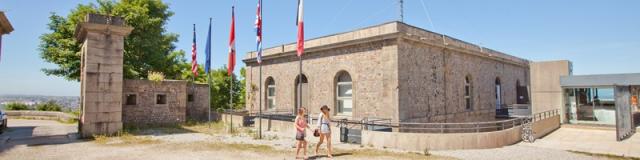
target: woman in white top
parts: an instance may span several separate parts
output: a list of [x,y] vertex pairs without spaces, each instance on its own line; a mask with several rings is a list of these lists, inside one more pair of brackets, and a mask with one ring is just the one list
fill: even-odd
[[331,138],[331,134],[330,121],[331,123],[330,114],[330,108],[325,105],[324,104],[321,108],[321,112],[318,117],[318,127],[320,135],[320,137],[319,135],[320,140],[316,147],[315,153],[317,156],[320,145],[323,143],[323,139],[327,141],[327,151],[328,149],[327,156],[332,159],[332,154],[331,156],[332,151]]

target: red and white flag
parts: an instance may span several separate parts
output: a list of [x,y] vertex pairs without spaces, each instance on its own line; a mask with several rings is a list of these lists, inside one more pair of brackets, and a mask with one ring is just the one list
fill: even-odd
[[194,25],[193,32],[193,36],[192,53],[192,66],[191,70],[194,75],[194,78],[198,76],[198,66],[196,58],[197,54],[196,47],[196,40],[195,23]]
[[228,70],[228,74],[230,77],[233,73],[235,65],[236,58],[235,57],[235,25],[234,6],[232,6],[232,12],[231,25],[230,29],[231,29],[230,33],[229,46],[229,51]]
[[304,52],[304,32],[303,13],[303,0],[298,0],[297,20],[297,22],[296,24],[298,28],[297,47],[297,55],[301,57]]

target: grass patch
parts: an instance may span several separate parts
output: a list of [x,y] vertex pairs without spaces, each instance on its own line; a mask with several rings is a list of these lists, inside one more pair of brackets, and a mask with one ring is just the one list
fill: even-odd
[[585,155],[594,157],[598,157],[605,158],[613,160],[640,160],[640,158],[634,157],[628,157],[615,155],[609,154],[596,153],[586,152],[570,150],[568,150],[568,152]]
[[136,136],[129,133],[125,131],[120,131],[115,134],[115,135],[111,136],[103,135],[94,135],[93,138],[93,142],[97,144],[108,145],[125,145],[144,144],[155,144],[161,142],[160,140],[154,139],[152,137],[148,136]]

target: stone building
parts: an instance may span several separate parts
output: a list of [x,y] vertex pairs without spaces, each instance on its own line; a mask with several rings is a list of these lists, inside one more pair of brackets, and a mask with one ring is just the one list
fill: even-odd
[[302,106],[310,109],[313,115],[318,113],[321,105],[328,105],[336,118],[345,118],[355,120],[366,118],[376,118],[389,119],[393,122],[455,122],[488,121],[495,119],[496,110],[510,104],[528,103],[528,93],[525,86],[529,85],[529,61],[419,28],[400,22],[392,22],[384,24],[326,36],[305,41],[305,52],[302,63],[302,85],[297,85],[299,63],[296,54],[296,44],[281,45],[263,50],[262,79],[259,79],[259,70],[255,52],[248,53],[243,60],[247,67],[247,100],[246,109],[252,112],[258,112],[258,85],[262,82],[263,90],[263,112],[283,111],[292,113],[296,105],[296,86],[302,86]]
[[123,107],[122,118],[125,126],[135,126],[156,125],[177,124],[182,123],[188,120],[207,120],[208,106],[208,86],[205,84],[193,84],[186,81],[167,80],[157,83],[146,80],[125,80],[123,90]]
[[123,80],[124,39],[134,28],[127,26],[122,18],[93,14],[88,14],[83,22],[78,24],[75,33],[77,40],[82,43],[80,71],[81,93],[81,112],[79,126],[79,130],[82,137],[90,137],[96,134],[114,134],[125,126],[158,125],[177,124],[189,119],[202,121],[208,118],[209,97],[208,86],[200,84],[192,84],[186,81],[176,81],[168,80],[156,83],[146,80]]

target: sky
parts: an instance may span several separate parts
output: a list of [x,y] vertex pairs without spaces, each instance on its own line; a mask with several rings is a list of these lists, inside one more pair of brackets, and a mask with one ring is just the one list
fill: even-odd
[[[574,74],[636,73],[640,71],[640,1],[628,0],[605,1],[599,0],[487,0],[479,1],[457,0],[404,0],[404,22],[408,24],[443,34],[519,57],[534,61],[557,60],[572,60]],[[47,76],[40,70],[43,68],[55,68],[55,65],[43,61],[40,57],[38,49],[40,35],[52,32],[47,29],[48,17],[53,13],[65,16],[79,4],[95,3],[94,0],[61,1],[31,0],[0,0],[0,10],[4,11],[16,31],[2,37],[2,58],[0,62],[0,95],[7,94],[76,96],[80,94],[79,82],[65,80],[61,77]],[[212,68],[224,66],[227,62],[228,42],[232,0],[198,0],[180,1],[166,1],[175,14],[165,27],[168,32],[180,34],[179,40],[176,44],[177,49],[184,50],[190,55],[193,23],[197,28],[198,62],[204,62],[204,51],[209,17],[213,18],[212,39]],[[399,19],[398,0],[306,0],[305,5],[305,35],[307,39],[384,23]],[[266,48],[281,44],[295,42],[297,34],[295,24],[297,0],[263,0],[263,44]],[[254,51],[256,46],[254,25],[257,0],[236,0],[237,73],[244,64],[241,60],[247,52]]]

